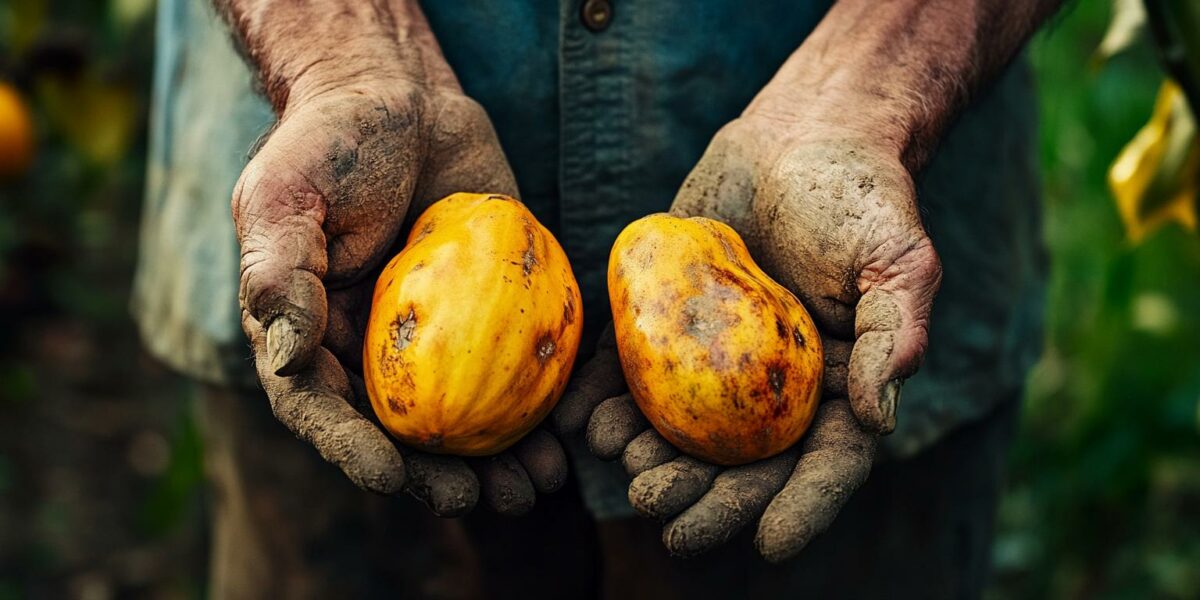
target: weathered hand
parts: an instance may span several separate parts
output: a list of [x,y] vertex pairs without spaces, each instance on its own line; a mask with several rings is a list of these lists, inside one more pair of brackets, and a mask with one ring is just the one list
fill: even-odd
[[775,457],[744,466],[725,469],[682,455],[649,427],[626,390],[611,333],[601,342],[596,358],[586,365],[554,414],[555,426],[562,432],[580,431],[587,424],[588,443],[597,457],[621,460],[633,479],[629,492],[631,504],[644,515],[667,521],[663,541],[674,554],[695,555],[723,543],[754,519],[759,519],[756,546],[767,559],[777,562],[793,555],[828,526],[849,495],[866,479],[875,455],[875,435],[892,431],[901,382],[915,371],[925,347],[929,307],[941,277],[938,259],[919,221],[912,180],[899,155],[885,145],[830,129],[806,128],[751,114],[731,123],[719,133],[678,194],[671,212],[683,216],[705,216],[727,222],[743,236],[760,266],[801,298],[821,329],[826,353],[825,398],[810,431],[798,446]]
[[501,513],[518,514],[531,509],[537,492],[555,491],[566,477],[566,458],[555,437],[538,429],[509,452],[471,461],[399,449],[377,425],[361,386],[362,344],[374,283],[383,264],[400,249],[404,223],[437,199],[457,191],[517,193],[514,179],[484,110],[453,86],[419,85],[403,79],[354,81],[316,88],[316,93],[289,101],[269,138],[244,171],[233,193],[233,212],[242,253],[241,290],[243,326],[253,346],[259,375],[277,417],[362,488],[389,495],[406,489],[440,515],[458,515],[471,509],[482,492],[485,502]]

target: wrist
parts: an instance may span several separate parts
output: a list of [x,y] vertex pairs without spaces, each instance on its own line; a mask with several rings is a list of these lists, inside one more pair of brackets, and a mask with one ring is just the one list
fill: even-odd
[[[446,63],[424,16],[414,1],[396,0],[382,7],[345,0],[310,0],[306,3],[284,3],[261,0],[217,0],[240,40],[250,62],[257,68],[264,94],[281,115],[289,104],[305,101],[338,89],[371,89],[381,85],[394,85],[459,89],[457,80]],[[388,12],[386,19],[378,13],[383,10]]]
[[938,103],[907,94],[891,94],[878,87],[872,88],[849,73],[805,75],[786,82],[774,82],[763,89],[744,112],[743,117],[772,120],[795,143],[849,142],[857,146],[868,148],[874,153],[892,156],[913,173],[923,165],[931,147],[935,145],[943,110]]
[[282,115],[288,107],[301,106],[319,97],[337,92],[356,93],[374,93],[380,90],[398,90],[397,82],[420,83],[419,74],[407,72],[398,65],[393,57],[377,53],[377,48],[366,52],[356,52],[344,48],[337,50],[316,50],[259,68],[264,92],[276,111]]

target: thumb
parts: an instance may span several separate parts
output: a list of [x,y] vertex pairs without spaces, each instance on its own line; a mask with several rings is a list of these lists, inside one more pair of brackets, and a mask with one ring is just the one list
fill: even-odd
[[327,202],[306,177],[290,169],[269,167],[257,158],[248,165],[235,189],[232,206],[237,235],[241,248],[240,302],[253,318],[265,328],[266,359],[270,373],[281,376],[294,375],[311,360],[324,334],[328,310],[325,289],[322,281],[328,265],[325,234],[322,228]]
[[848,366],[848,388],[851,406],[856,417],[866,430],[883,434],[889,433],[895,429],[897,407],[903,382],[918,369],[928,344],[928,325],[933,298],[941,281],[941,267],[937,254],[927,237],[903,253],[884,270],[866,269],[860,277],[860,288],[865,288],[855,308],[855,340]]
[[750,209],[754,192],[750,157],[755,156],[752,146],[752,139],[729,133],[737,130],[735,124],[728,124],[714,138],[677,192],[670,209],[671,214],[682,217],[705,217],[725,223],[744,237],[752,234],[752,215]]

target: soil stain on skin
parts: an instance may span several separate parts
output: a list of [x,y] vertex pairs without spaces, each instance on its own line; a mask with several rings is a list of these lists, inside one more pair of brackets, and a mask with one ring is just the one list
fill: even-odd
[[327,156],[327,159],[331,165],[335,179],[340,182],[353,171],[357,163],[357,152],[353,149],[346,149],[339,147],[331,150]]

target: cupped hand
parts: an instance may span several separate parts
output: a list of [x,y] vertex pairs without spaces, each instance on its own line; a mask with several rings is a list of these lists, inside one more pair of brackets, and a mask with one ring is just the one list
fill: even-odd
[[517,515],[531,509],[537,492],[552,492],[564,483],[567,469],[565,455],[555,436],[538,429],[509,451],[493,457],[469,460],[427,454],[396,446],[376,422],[361,383],[362,344],[375,280],[384,264],[402,247],[401,228],[436,200],[457,191],[517,194],[515,181],[484,110],[454,86],[433,87],[395,79],[351,82],[325,87],[288,103],[277,124],[243,172],[235,188],[232,205],[241,254],[240,297],[244,328],[253,348],[257,370],[277,418],[364,489],[388,495],[406,490],[443,516],[460,515],[471,509],[480,497],[498,512]]
[[756,547],[771,562],[792,557],[830,524],[840,508],[868,475],[874,459],[877,435],[893,431],[902,382],[916,371],[925,349],[931,303],[940,281],[940,262],[919,220],[913,181],[898,149],[858,133],[832,127],[777,120],[767,116],[748,114],[722,128],[681,188],[670,211],[678,216],[703,216],[724,221],[740,233],[762,268],[801,299],[820,328],[825,349],[824,401],[808,433],[797,446],[774,457],[744,466],[724,468],[682,455],[649,426],[627,391],[611,331],[602,339],[595,358],[583,367],[554,414],[554,427],[563,434],[585,430],[591,451],[602,459],[620,459],[633,479],[628,492],[631,504],[643,515],[665,521],[664,543],[675,555],[696,555],[723,543],[757,519]]

